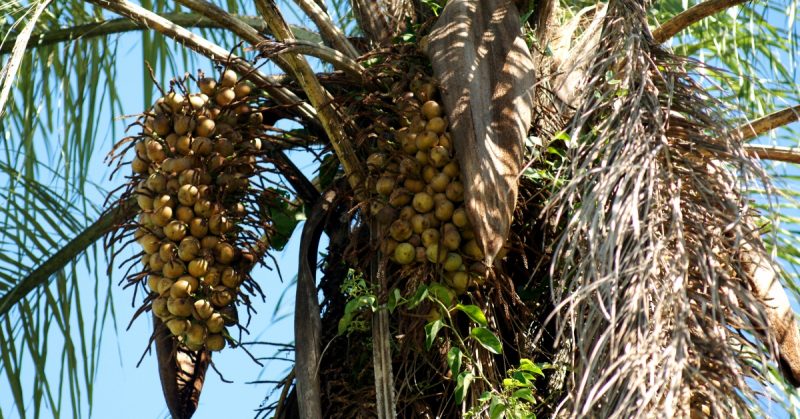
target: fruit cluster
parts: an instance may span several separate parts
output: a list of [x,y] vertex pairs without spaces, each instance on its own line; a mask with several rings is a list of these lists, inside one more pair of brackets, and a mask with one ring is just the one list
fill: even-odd
[[410,82],[410,91],[397,100],[403,126],[394,132],[394,141],[379,145],[381,150],[370,155],[366,163],[372,175],[374,189],[381,198],[375,201],[371,212],[388,225],[388,238],[383,241],[383,251],[394,262],[400,265],[432,263],[441,268],[448,286],[458,294],[464,294],[470,282],[470,267],[484,258],[474,238],[473,230],[464,207],[464,187],[460,179],[460,168],[453,149],[453,140],[448,130],[448,122],[437,96],[437,88],[431,83],[420,79]]
[[260,138],[252,134],[260,123],[260,114],[251,109],[249,97],[252,87],[245,82],[240,82],[234,72],[226,70],[219,79],[202,78],[197,81],[200,93],[172,91],[157,100],[151,112],[144,116],[142,134],[136,138],[133,147],[136,154],[131,164],[133,174],[132,193],[136,198],[140,211],[134,237],[143,249],[143,271],[138,278],[146,278],[153,313],[164,322],[172,334],[190,350],[222,350],[229,335],[225,327],[236,323],[234,306],[244,281],[249,279],[249,270],[267,246],[244,241],[240,221],[246,215],[243,200],[249,187],[250,177],[257,172],[256,156],[261,148]]

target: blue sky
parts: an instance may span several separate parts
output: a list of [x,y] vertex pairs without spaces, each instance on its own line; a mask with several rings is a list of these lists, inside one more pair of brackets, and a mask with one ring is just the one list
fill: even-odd
[[[135,309],[131,304],[131,293],[116,285],[121,279],[122,271],[115,270],[110,282],[115,299],[116,325],[109,321],[105,327],[98,375],[95,381],[93,416],[97,418],[151,418],[168,417],[162,394],[154,355],[145,356],[140,368],[135,367],[146,346],[152,329],[149,318],[141,318],[134,322],[129,331],[125,329]],[[263,368],[255,364],[243,350],[229,348],[213,357],[217,368],[232,384],[223,383],[214,371],[209,371],[198,411],[194,418],[248,418],[254,415],[254,411],[270,393],[274,386],[270,384],[246,384],[258,380],[280,380],[287,374],[291,364],[285,361],[265,361]],[[267,296],[266,302],[256,301],[257,316],[251,323],[252,334],[246,341],[266,341],[290,344],[293,340],[291,315],[294,303],[294,288],[288,289],[279,312],[274,314],[278,299],[296,275],[300,224],[285,251],[275,255],[284,278],[283,284],[274,272],[259,268],[252,274],[259,281]],[[119,46],[117,50],[117,70],[119,79],[126,82],[118,84],[124,105],[123,114],[133,114],[144,110],[142,75],[147,73],[143,69],[140,32],[119,35]],[[93,159],[89,182],[96,183],[104,190],[113,190],[122,180],[119,175],[112,181],[107,180],[110,171],[103,161],[105,154],[122,135],[129,120],[116,120],[110,125],[113,115],[108,114],[100,128],[102,136]],[[257,358],[274,356],[279,348],[260,345],[249,348]],[[313,176],[314,166],[308,156],[295,154],[298,164],[309,176]],[[4,412],[15,413],[9,406],[6,383],[0,383],[0,404]],[[176,73],[162,75],[168,78],[186,71],[193,72],[199,68],[179,68]],[[80,280],[88,282],[94,281],[95,275],[87,270]],[[91,190],[98,203],[105,197],[99,190]],[[58,374],[56,362],[51,362],[47,373]],[[211,65],[201,60],[200,70],[211,71]],[[44,147],[45,139],[41,138],[39,146]],[[283,356],[292,359],[292,353]],[[105,266],[100,266],[101,276]],[[324,242],[319,248],[324,251]]]

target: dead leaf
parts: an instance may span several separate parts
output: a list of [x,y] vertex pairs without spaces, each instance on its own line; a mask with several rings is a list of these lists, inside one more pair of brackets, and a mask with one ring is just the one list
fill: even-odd
[[490,264],[503,246],[508,235],[517,195],[517,183],[522,164],[524,140],[530,125],[532,99],[535,76],[531,55],[522,36],[520,18],[514,3],[509,0],[453,0],[448,2],[429,37],[428,51],[450,121],[457,156],[460,160],[467,212],[474,227],[478,243],[484,252],[486,264]]
[[211,361],[211,354],[206,350],[194,352],[179,348],[176,341],[159,318],[153,316],[154,320],[155,339],[156,353],[163,393],[169,410],[174,419],[190,419],[197,408],[204,381],[205,375]]

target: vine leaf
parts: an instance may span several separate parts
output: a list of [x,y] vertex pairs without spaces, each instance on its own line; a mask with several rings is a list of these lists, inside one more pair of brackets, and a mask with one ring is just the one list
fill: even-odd
[[455,391],[456,402],[460,404],[463,401],[471,383],[474,378],[474,374],[467,371],[463,371],[458,375],[457,379],[457,383]]
[[456,309],[460,310],[466,314],[474,321],[482,326],[487,326],[488,323],[485,315],[478,306],[474,305],[467,305],[457,304]]
[[458,374],[459,370],[461,369],[462,359],[462,354],[461,350],[457,347],[453,347],[448,351],[447,356],[447,362],[449,367],[451,371],[454,376]]
[[485,348],[489,351],[495,354],[502,354],[502,344],[495,334],[488,329],[484,327],[475,327],[470,331],[470,335],[475,339]]
[[426,339],[425,344],[426,350],[430,350],[435,339],[438,333],[441,329],[444,323],[440,320],[436,320],[425,325]]

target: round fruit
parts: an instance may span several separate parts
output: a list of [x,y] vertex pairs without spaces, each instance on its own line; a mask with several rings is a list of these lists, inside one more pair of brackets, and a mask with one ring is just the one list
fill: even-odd
[[222,75],[220,85],[224,87],[234,87],[239,78],[233,70],[225,70]]
[[430,246],[438,243],[440,239],[440,235],[439,231],[433,228],[428,228],[422,232],[421,236],[422,242],[425,247],[429,247]]
[[232,245],[228,243],[220,242],[215,246],[214,250],[214,254],[215,260],[219,263],[224,264],[228,264],[232,262],[235,256],[235,249]]
[[241,276],[231,267],[226,267],[222,272],[221,276],[221,280],[222,284],[229,288],[234,289],[241,284]]
[[[438,135],[435,133],[430,131],[426,131],[416,136],[416,148],[423,151],[428,150],[435,146],[438,140]],[[411,152],[407,154],[412,154]]]
[[215,267],[210,267],[206,275],[200,278],[203,284],[209,287],[216,287],[221,281],[221,275],[219,269]]
[[461,256],[457,253],[448,253],[444,262],[443,266],[446,271],[457,271],[462,265],[462,260]]
[[396,208],[400,208],[410,203],[412,199],[412,195],[409,191],[404,188],[398,188],[393,191],[388,200],[390,205]]
[[199,218],[193,218],[189,223],[189,228],[190,234],[194,237],[199,238],[203,238],[208,234],[209,226],[205,219]]
[[164,227],[172,220],[173,211],[171,207],[165,206],[154,211],[151,215],[151,221],[156,225],[160,227]]
[[151,234],[148,234],[139,239],[139,243],[147,254],[152,254],[157,252],[160,247],[160,240],[155,236]]
[[466,211],[463,207],[461,207],[454,210],[452,218],[452,222],[456,227],[463,228],[468,227],[469,223],[468,217]]
[[173,220],[167,224],[164,228],[164,233],[167,238],[173,241],[178,242],[182,240],[186,236],[187,230],[187,225],[181,221]]
[[454,207],[453,203],[448,200],[440,202],[436,204],[435,212],[434,213],[437,219],[441,221],[446,221],[450,220],[452,216],[454,211]]
[[462,182],[455,181],[450,183],[447,187],[445,192],[448,199],[454,202],[458,202],[463,201],[464,197],[464,188]]
[[177,252],[177,246],[172,242],[165,242],[161,244],[158,255],[162,260],[167,261],[171,260]]
[[406,220],[398,219],[391,224],[390,229],[390,234],[393,239],[399,242],[405,241],[411,236],[412,232],[412,228],[410,223]]
[[167,305],[169,312],[174,315],[180,317],[189,317],[192,313],[193,304],[191,302],[188,298],[169,298]]
[[217,84],[213,78],[205,77],[198,80],[197,84],[201,92],[209,96],[213,94]]
[[439,248],[438,244],[432,244],[426,247],[426,255],[429,261],[433,263],[440,263],[444,262],[447,256],[447,251],[443,248]]
[[412,205],[417,212],[422,213],[426,213],[432,210],[434,206],[434,202],[432,196],[425,192],[421,192],[414,195]]
[[238,83],[234,88],[234,93],[235,91],[236,98],[242,98],[249,95],[250,94],[252,89],[250,85],[246,83]]
[[429,158],[434,167],[439,168],[445,166],[450,160],[449,154],[448,150],[444,147],[436,145],[431,149]]
[[233,89],[229,88],[223,88],[216,94],[215,99],[217,103],[222,106],[226,106],[233,102],[235,98],[235,93]]
[[196,301],[193,303],[194,309],[194,313],[199,320],[207,320],[214,312],[213,308],[208,300],[201,299]]
[[183,205],[190,206],[194,205],[198,197],[199,192],[197,187],[193,185],[189,184],[185,184],[179,188],[178,193],[178,198],[179,202]]
[[201,244],[201,248],[207,250],[213,250],[219,242],[219,237],[211,235],[210,235],[203,237],[200,242]]
[[377,180],[376,185],[376,192],[384,196],[389,196],[395,188],[395,180],[393,177],[383,176]]
[[367,166],[370,170],[377,170],[383,168],[386,164],[387,160],[387,156],[382,153],[373,153],[368,157],[366,162]]
[[194,290],[188,281],[184,279],[180,279],[174,282],[170,289],[170,296],[174,298],[185,298],[192,294]]
[[474,259],[483,259],[484,256],[480,248],[477,243],[474,239],[466,242],[463,246],[462,251],[468,256]]
[[170,316],[171,314],[168,309],[167,304],[167,298],[160,297],[153,300],[152,305],[152,310],[155,315],[160,318],[165,318]]
[[408,243],[400,243],[394,250],[394,257],[395,261],[399,264],[404,265],[411,263],[415,259],[416,253],[415,247]]
[[176,211],[175,218],[180,221],[188,224],[194,217],[194,213],[190,207],[184,206],[179,206]]
[[211,118],[206,118],[198,119],[197,127],[196,125],[195,130],[195,134],[199,137],[209,137],[213,134],[216,127],[215,123]]
[[179,336],[186,332],[191,326],[191,322],[185,319],[172,319],[166,322],[166,327],[170,330],[171,334],[175,336]]
[[167,278],[178,278],[186,272],[186,268],[184,263],[182,261],[173,259],[164,263],[162,270],[163,275]]
[[164,260],[157,254],[154,254],[150,255],[148,264],[152,272],[161,272],[164,266]]
[[224,320],[222,316],[217,312],[213,312],[206,322],[206,327],[210,333],[221,333],[224,329]]
[[209,218],[209,229],[212,233],[216,235],[220,235],[226,233],[232,227],[232,223],[228,218],[220,214],[216,214]]
[[205,344],[207,349],[211,351],[220,351],[225,348],[225,340],[221,334],[211,334],[206,337]]
[[440,172],[434,176],[430,183],[431,188],[436,192],[445,192],[449,185],[451,180],[449,176],[444,173]]
[[422,104],[421,110],[423,114],[426,118],[430,120],[434,118],[442,116],[442,109],[440,105],[435,101],[430,100]]
[[411,224],[413,232],[417,234],[420,234],[430,227],[427,218],[420,214],[415,214],[411,219]]
[[133,173],[143,174],[148,172],[149,168],[149,164],[145,161],[137,156],[132,160],[131,165]]
[[149,190],[156,193],[163,193],[166,189],[167,177],[160,173],[154,173],[149,175],[146,181],[146,185]]
[[192,277],[199,278],[203,276],[208,272],[209,264],[207,260],[200,258],[190,261],[188,267],[188,272]]
[[[444,133],[447,126],[447,122],[443,118],[439,117],[434,117],[428,121],[426,126],[426,130],[438,134]],[[437,138],[438,141],[438,135]]]

